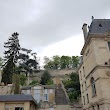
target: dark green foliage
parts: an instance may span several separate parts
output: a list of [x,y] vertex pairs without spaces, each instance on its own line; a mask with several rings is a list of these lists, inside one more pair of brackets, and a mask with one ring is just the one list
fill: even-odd
[[29,59],[29,55],[28,55],[21,53],[20,54],[18,58],[24,60],[22,61],[27,61],[25,60]]
[[11,83],[12,83],[12,77],[14,72],[15,74],[15,64],[17,63],[20,47],[18,37],[19,34],[16,32],[17,33],[13,33],[11,37],[9,37],[8,41],[4,43],[4,46],[7,50],[4,52],[5,56],[5,61],[3,65],[3,69],[2,82],[6,83],[4,84]]
[[79,92],[77,91],[73,91],[68,93],[69,97],[69,98],[71,102],[76,101],[79,95]]
[[31,73],[36,70],[37,70],[37,64],[38,64],[36,60],[32,59],[30,59],[28,55],[20,53],[19,60],[23,60],[21,61],[23,62],[19,63],[19,69],[20,71],[25,73],[27,77],[27,73]]
[[53,60],[54,68],[57,69],[59,68],[60,64],[60,58],[57,54],[56,56],[53,56]]
[[47,70],[45,70],[41,77],[41,81],[39,82],[43,85],[47,85],[45,84],[49,83],[50,79],[51,81],[51,76]]
[[[23,48],[20,47],[18,37],[19,34],[16,32],[17,33],[13,33],[11,37],[9,37],[8,41],[4,43],[4,48],[5,46],[6,50],[4,53],[5,55],[4,59],[5,58],[3,66],[3,69],[2,82],[6,83],[4,84],[12,83],[12,78],[13,74],[17,74],[24,73],[26,74],[26,77],[28,73],[32,73],[33,71],[37,70],[37,64],[38,64],[36,60],[36,53],[31,53],[32,50],[30,50]],[[35,59],[30,59],[28,54],[29,54],[30,53],[34,58]],[[22,78],[21,79],[21,84],[22,86],[24,82],[23,81],[25,77],[24,77]],[[22,52],[20,51],[25,51],[27,54],[19,53],[19,51]],[[1,58],[0,60],[0,67],[1,65]],[[16,64],[19,64],[19,66],[16,66]]]
[[15,65],[12,61],[8,61],[6,66],[4,67],[6,68],[3,68],[2,81],[0,82],[4,82],[5,85],[8,84],[12,83],[12,79],[13,73],[14,72],[13,69]]
[[[67,91],[68,91],[68,94],[71,101],[77,100],[77,99],[80,95],[80,88],[79,77],[77,73],[71,73],[70,78],[70,80],[64,81],[63,82]],[[71,90],[71,91],[70,92],[70,90]]]
[[77,56],[72,56],[71,60],[72,58],[72,64],[73,68],[77,68],[79,64],[79,57]]
[[51,79],[49,80],[48,80],[46,84],[48,85],[52,85],[53,84],[53,80]]
[[79,81],[79,77],[77,73],[72,72],[70,75],[71,80],[74,81]]
[[34,85],[40,83],[36,80],[34,80],[28,85]]
[[26,63],[27,66],[31,68],[37,69],[37,64],[39,64],[35,61],[37,60],[32,59],[28,59]]

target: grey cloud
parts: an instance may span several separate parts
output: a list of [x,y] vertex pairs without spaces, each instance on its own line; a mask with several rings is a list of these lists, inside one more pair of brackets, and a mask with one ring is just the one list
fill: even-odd
[[[109,0],[60,0],[27,0],[10,0],[4,1],[6,0],[0,0],[0,11],[1,15],[0,20],[0,35],[2,39],[0,40],[0,47],[2,48],[1,45],[3,45],[3,42],[7,40],[9,35],[15,31],[19,32],[20,36],[19,35],[20,42],[23,47],[35,49],[33,48],[42,48],[53,43],[60,41],[67,38],[75,35],[81,33],[81,28],[83,23],[85,22],[90,24],[92,15],[96,18],[104,18],[109,14],[110,8],[109,6],[110,2]],[[3,50],[3,49],[0,49],[0,53]]]

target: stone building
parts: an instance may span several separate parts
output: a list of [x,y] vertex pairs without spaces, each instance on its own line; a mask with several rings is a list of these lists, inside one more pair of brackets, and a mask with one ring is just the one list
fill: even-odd
[[81,51],[82,58],[82,62],[78,70],[80,82],[81,90],[81,97],[83,105],[83,110],[110,110],[110,19],[95,19],[93,18],[91,23],[90,26],[87,26],[87,24],[84,24],[82,28],[83,30],[85,42],[83,47]]
[[17,94],[13,95],[0,95],[0,110],[38,110],[37,104],[33,97],[30,95],[26,95]]
[[35,100],[40,106],[39,108],[50,110],[50,109],[53,110],[54,110],[55,106],[55,85],[46,85],[36,84],[32,86],[22,87],[21,92],[23,94],[28,94],[32,95]]

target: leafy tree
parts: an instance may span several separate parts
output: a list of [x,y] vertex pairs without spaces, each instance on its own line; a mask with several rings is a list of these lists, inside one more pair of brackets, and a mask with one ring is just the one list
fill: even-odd
[[70,76],[71,80],[75,82],[78,81],[79,81],[79,77],[77,73],[73,72],[70,74]]
[[20,85],[22,85],[22,86],[26,85],[26,83],[27,77],[23,74],[19,74],[20,81]]
[[54,69],[54,62],[50,60],[44,67],[46,69]]
[[[6,83],[4,84],[12,83],[12,77],[14,73],[16,73],[20,74],[21,72],[24,73],[22,72],[26,73],[27,76],[27,73],[31,73],[36,70],[37,70],[37,64],[38,64],[36,60],[36,53],[31,53],[32,50],[27,49],[23,48],[20,47],[18,36],[19,35],[16,31],[16,33],[13,33],[11,37],[9,37],[8,41],[4,43],[4,46],[6,49],[5,53],[4,51],[5,57],[4,63],[3,65],[3,69],[2,82]],[[30,54],[35,57],[34,58],[34,59],[29,58],[29,54]],[[27,54],[19,53],[19,51],[22,52],[20,51],[25,51],[26,53]],[[19,63],[19,67],[18,65]]]
[[8,41],[4,43],[4,46],[7,50],[4,52],[5,56],[5,62],[3,66],[3,70],[2,81],[3,82],[6,84],[8,83],[12,83],[12,78],[13,74],[15,71],[15,64],[17,63],[20,47],[18,37],[19,34],[16,32],[17,33],[13,33],[11,37],[9,37]]
[[47,70],[45,70],[41,77],[41,81],[39,82],[43,85],[46,85],[49,80],[51,80],[51,76]]
[[77,68],[79,64],[79,57],[77,56],[71,56],[73,57],[69,56],[64,56],[64,55],[60,57],[61,56],[56,55],[52,57],[52,59],[47,58],[49,57],[44,57],[44,64],[45,62],[44,68],[47,69],[59,69],[72,68]]
[[52,85],[53,84],[53,80],[51,79],[49,80],[48,80],[46,84],[48,85]]
[[66,67],[66,65],[65,56],[62,56],[60,61],[61,65],[61,69],[67,68]]
[[72,56],[72,64],[73,68],[77,68],[79,64],[79,57],[77,56]]
[[71,102],[76,101],[79,95],[78,91],[73,91],[69,93],[68,92],[69,98]]
[[24,54],[20,53],[19,60],[21,60],[21,62],[19,62],[19,69],[18,70],[25,73],[27,77],[28,72],[29,73],[31,73],[36,70],[37,70],[37,66],[38,64],[36,60],[35,59],[31,59],[30,60],[29,55]]
[[50,63],[50,59],[46,56],[44,56],[44,64],[48,64],[49,61]]
[[53,64],[55,69],[59,69],[58,68],[60,65],[60,58],[57,54],[56,56],[53,56]]
[[40,83],[36,80],[33,80],[29,85],[32,85]]

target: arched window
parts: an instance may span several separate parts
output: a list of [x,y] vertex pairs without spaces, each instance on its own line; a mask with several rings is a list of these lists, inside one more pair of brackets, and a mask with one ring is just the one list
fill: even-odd
[[96,92],[95,81],[93,77],[91,79],[91,83],[92,91],[93,95],[96,95]]

